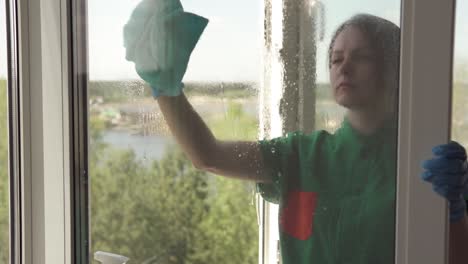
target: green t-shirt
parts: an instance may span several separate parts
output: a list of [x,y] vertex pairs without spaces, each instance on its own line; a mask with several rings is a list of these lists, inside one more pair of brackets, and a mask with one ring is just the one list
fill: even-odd
[[372,136],[364,136],[356,132],[346,120],[334,135],[322,130],[306,135],[299,132],[291,133],[284,137],[260,142],[264,160],[271,170],[272,184],[258,184],[258,190],[266,200],[279,204],[280,241],[283,264],[308,264],[312,263],[329,264],[344,264],[394,263],[396,172],[397,139],[396,122],[388,122]]

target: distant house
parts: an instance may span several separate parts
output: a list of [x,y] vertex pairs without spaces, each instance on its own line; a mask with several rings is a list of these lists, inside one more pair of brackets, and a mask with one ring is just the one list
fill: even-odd
[[110,107],[104,109],[100,112],[99,117],[107,123],[107,124],[114,125],[114,126],[119,124],[122,118],[120,113],[117,109]]
[[96,106],[100,105],[104,103],[104,98],[101,96],[96,96],[89,99],[89,104],[90,108],[92,106]]

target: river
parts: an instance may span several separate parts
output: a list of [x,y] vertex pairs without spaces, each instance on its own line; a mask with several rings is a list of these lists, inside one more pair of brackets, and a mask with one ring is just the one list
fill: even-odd
[[150,161],[156,159],[160,159],[164,156],[165,148],[171,145],[173,142],[172,138],[165,136],[150,135],[146,136],[134,134],[131,134],[131,132],[125,131],[110,130],[106,130],[103,134],[103,141],[108,144],[116,148],[121,149],[132,149],[140,160],[146,160]]
[[[103,141],[108,144],[120,149],[132,149],[140,160],[149,161],[156,159],[160,159],[164,156],[165,148],[174,144],[174,141],[171,137],[159,135],[144,135],[136,134],[130,131],[122,130],[114,130],[110,129],[105,131],[103,134]],[[318,116],[324,116],[325,112],[327,118],[335,119],[338,126],[341,120],[340,117],[344,112],[343,108],[339,108],[332,102],[327,102],[318,102],[317,107],[319,111]],[[244,111],[253,115],[257,113],[255,102],[249,102],[249,104],[244,103]],[[204,107],[209,108],[211,112],[216,108],[216,104],[203,104]],[[222,104],[218,106],[217,111],[226,111],[221,107],[226,107]],[[207,109],[203,109],[199,107],[198,111],[208,111]]]

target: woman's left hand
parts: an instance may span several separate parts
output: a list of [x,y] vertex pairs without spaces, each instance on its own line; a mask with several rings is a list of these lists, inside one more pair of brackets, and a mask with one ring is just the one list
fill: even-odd
[[455,141],[450,142],[450,143],[437,146],[432,149],[433,153],[436,157],[425,161],[422,166],[426,170],[421,174],[421,178],[426,181],[432,183],[433,189],[435,192],[444,197],[449,201],[450,221],[454,222],[458,221],[464,217],[466,209],[466,202],[463,195],[468,194],[468,169],[467,156],[465,148]]

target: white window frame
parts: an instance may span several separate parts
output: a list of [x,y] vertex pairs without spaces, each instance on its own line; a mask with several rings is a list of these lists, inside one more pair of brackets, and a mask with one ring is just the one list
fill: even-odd
[[[21,264],[72,264],[71,212],[69,148],[71,144],[69,136],[69,74],[70,70],[68,0],[18,0],[20,96],[21,147],[22,233]],[[453,38],[454,0],[402,0],[402,46],[398,175],[396,264],[422,263],[431,264],[447,263],[447,207],[445,201],[433,194],[430,186],[419,180],[420,161],[429,157],[431,146],[449,140],[450,102]],[[275,256],[268,256],[269,249],[277,247],[276,243],[270,243],[269,248],[264,248],[264,263],[275,263]],[[271,220],[268,215],[263,215],[267,222]],[[268,210],[268,205],[261,209]],[[268,246],[265,240],[263,245]]]
[[21,146],[21,179],[22,233],[21,264],[66,264],[71,263],[70,255],[71,251],[70,201],[69,134],[69,104],[68,94],[69,80],[69,39],[67,11],[67,0],[18,0],[19,54],[20,111],[19,119],[21,128],[20,136]]
[[397,194],[396,262],[404,264],[417,263],[448,263],[448,214],[446,201],[433,192],[430,185],[423,182],[419,177],[422,171],[421,166],[422,161],[432,156],[431,149],[435,145],[448,142],[450,137],[451,117],[450,113],[451,109],[453,38],[455,15],[455,0],[414,0],[402,2],[402,28],[400,81],[401,85],[400,94],[399,138],[398,159]]

